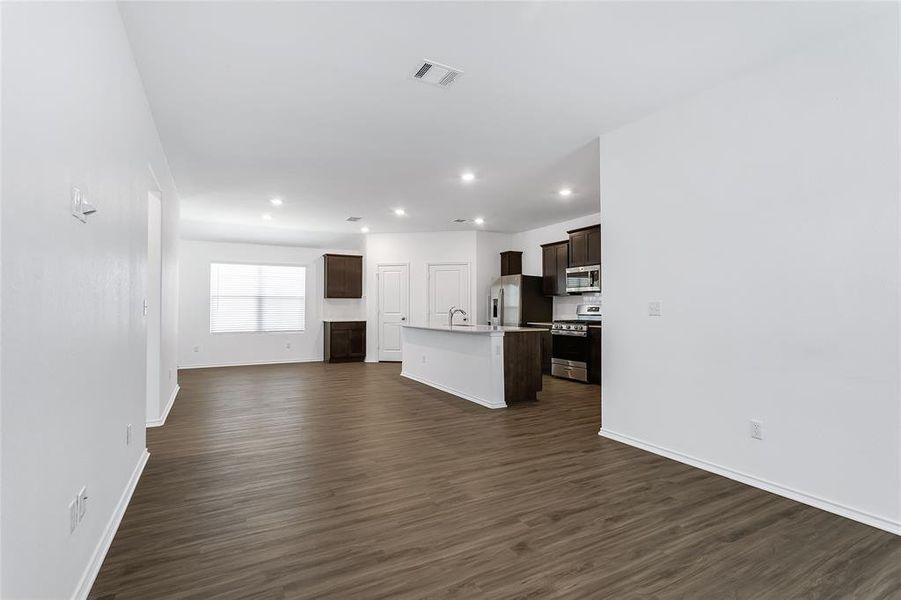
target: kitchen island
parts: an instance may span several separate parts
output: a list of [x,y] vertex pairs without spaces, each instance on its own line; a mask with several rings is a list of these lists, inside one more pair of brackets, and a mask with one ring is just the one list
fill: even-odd
[[461,325],[447,326],[403,325],[402,330],[402,376],[419,382],[489,408],[505,408],[510,402],[535,400],[542,387],[541,346],[541,330],[527,327],[499,327],[484,325]]

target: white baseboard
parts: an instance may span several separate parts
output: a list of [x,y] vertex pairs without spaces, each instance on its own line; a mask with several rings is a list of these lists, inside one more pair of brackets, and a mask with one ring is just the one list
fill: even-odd
[[180,390],[180,387],[177,383],[160,418],[147,421],[146,427],[158,427],[164,425],[173,406],[177,395]]
[[608,429],[601,428],[599,432],[600,436],[616,441],[722,476],[826,511],[901,536],[901,522],[869,513],[748,474],[726,467],[661,447],[627,435],[614,432]]
[[145,449],[134,469],[130,479],[118,502],[103,534],[97,545],[91,558],[72,597],[73,600],[83,600],[87,598],[103,563],[109,549],[150,455],[148,451]]
[[249,366],[284,364],[292,364],[316,362],[324,362],[320,356],[319,358],[311,358],[296,360],[280,360],[270,361],[248,362],[238,362],[216,363],[196,365],[179,365],[177,369],[191,369],[214,368],[226,367]]
[[464,399],[491,409],[506,408],[507,406],[505,402],[497,403],[493,403],[489,401],[460,391],[444,385],[435,383],[428,380],[401,372],[401,376],[406,378],[429,386]]

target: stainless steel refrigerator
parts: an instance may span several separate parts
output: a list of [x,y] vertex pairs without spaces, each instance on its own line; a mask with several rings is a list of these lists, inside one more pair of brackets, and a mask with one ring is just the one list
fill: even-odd
[[551,322],[553,310],[552,298],[544,295],[542,288],[542,278],[538,276],[513,275],[499,277],[492,285],[489,294],[488,305],[489,325],[520,326],[530,322]]

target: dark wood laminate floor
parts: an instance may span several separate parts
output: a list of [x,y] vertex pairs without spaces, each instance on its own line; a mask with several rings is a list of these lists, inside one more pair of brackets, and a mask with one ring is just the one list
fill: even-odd
[[181,393],[165,427],[149,431],[151,458],[90,596],[96,599],[408,599],[433,598],[788,599],[901,598],[901,538],[597,436],[599,388],[548,378],[538,403],[492,411],[400,378],[394,364],[305,364],[180,371]]

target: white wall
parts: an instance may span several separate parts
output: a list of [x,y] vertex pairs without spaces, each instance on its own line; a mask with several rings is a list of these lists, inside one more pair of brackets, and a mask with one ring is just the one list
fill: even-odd
[[[897,5],[885,4],[886,20],[865,30],[841,36],[601,137],[604,325],[603,348],[603,433],[901,533],[899,355],[899,78]],[[750,440],[749,419],[763,420],[764,441]],[[663,317],[647,317],[647,302],[662,301]]]
[[542,251],[540,246],[544,244],[568,240],[568,231],[600,223],[600,213],[595,213],[585,216],[518,233],[513,235],[513,244],[523,251],[523,274],[530,275],[542,275]]
[[[568,240],[568,231],[600,223],[600,214],[596,213],[590,215],[518,233],[512,236],[512,243],[515,248],[523,251],[523,274],[530,275],[542,275],[542,250],[540,246],[544,244]],[[555,319],[573,319],[576,315],[576,306],[583,301],[582,295],[558,296],[553,298],[554,311],[553,315]]]
[[476,307],[482,296],[477,288],[477,267],[476,232],[462,232],[401,233],[367,234],[364,267],[364,283],[365,295],[373,300],[367,303],[367,361],[378,361],[377,316],[377,283],[376,272],[378,264],[410,263],[410,322],[416,324],[428,323],[428,263],[468,263],[470,267],[471,308]]
[[[3,357],[0,375],[2,402],[2,515],[0,521],[3,598],[65,598],[86,593],[115,528],[125,492],[145,457],[145,332],[142,308],[145,287],[147,191],[155,186],[147,165],[151,165],[162,186],[166,228],[177,220],[176,194],[115,3],[2,3],[3,86],[2,91],[2,285],[0,289]],[[98,210],[85,225],[71,216],[69,204],[71,186],[82,185]],[[67,506],[84,484],[89,496],[87,515],[70,535]],[[165,235],[163,252],[170,286],[176,258],[171,229]],[[164,322],[164,344],[172,344],[175,321],[171,314]],[[125,432],[128,423],[134,426],[134,441],[127,447]],[[163,373],[173,364],[164,352]]]
[[500,275],[500,253],[509,250],[520,250],[513,246],[513,238],[512,234],[476,231],[476,277],[475,281],[476,289],[476,323],[485,324],[489,323],[488,295],[491,285]]
[[[323,357],[323,319],[365,320],[365,299],[323,299],[323,253],[361,254],[357,251],[329,250],[288,246],[192,241],[182,240],[180,248],[180,325],[178,363],[180,367],[217,366],[287,362],[320,361]],[[209,327],[210,264],[214,262],[235,262],[305,266],[307,270],[306,293],[306,328],[304,332],[210,334]]]

